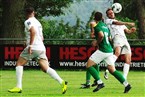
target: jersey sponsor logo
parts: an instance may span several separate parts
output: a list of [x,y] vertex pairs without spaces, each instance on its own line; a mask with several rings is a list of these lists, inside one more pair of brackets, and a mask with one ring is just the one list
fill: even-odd
[[27,22],[27,25],[30,25],[31,23],[32,22]]

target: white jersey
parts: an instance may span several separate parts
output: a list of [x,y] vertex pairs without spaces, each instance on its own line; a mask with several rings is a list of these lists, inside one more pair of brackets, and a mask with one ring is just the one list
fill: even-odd
[[124,32],[125,31],[123,30],[128,28],[124,25],[117,25],[113,24],[112,25],[113,21],[118,21],[114,19],[106,19],[106,21],[105,22],[110,30],[112,37],[113,39],[115,35],[119,35],[123,37],[125,37],[123,38],[127,40],[126,36]]
[[29,31],[31,27],[34,27],[35,31],[35,36],[34,41],[32,45],[32,50],[40,50],[45,51],[45,47],[43,43],[43,39],[42,26],[40,22],[34,17],[32,17],[28,19],[24,22],[26,35],[27,45],[29,45],[30,41],[30,31]]
[[124,32],[125,28],[126,29],[128,28],[124,25],[117,25],[113,24],[112,25],[113,21],[118,21],[114,19],[106,19],[106,21],[105,22],[110,30],[111,36],[112,34],[113,44],[114,48],[119,47],[117,46],[122,47],[121,55],[122,54],[131,54],[131,49],[126,37],[126,36]]

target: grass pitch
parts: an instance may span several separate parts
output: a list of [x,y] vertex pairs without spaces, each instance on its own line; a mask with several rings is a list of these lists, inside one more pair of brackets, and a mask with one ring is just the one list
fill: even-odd
[[[14,87],[16,83],[15,75],[15,71],[11,70],[0,70],[0,97],[61,97],[59,96],[64,97],[145,97],[145,72],[143,71],[130,71],[128,76],[128,80],[131,85],[132,85],[132,89],[126,94],[123,93],[124,89],[124,85],[120,84],[110,73],[108,81],[103,78],[104,71],[102,71],[100,72],[101,78],[105,84],[105,88],[104,88],[99,91],[95,93],[92,92],[95,87],[91,87],[90,89],[80,89],[80,84],[85,82],[85,71],[58,71],[57,69],[58,74],[65,80],[68,81],[68,89],[66,93],[67,94],[61,94],[61,88],[57,81],[56,81],[53,79],[48,75],[39,70],[24,70],[23,81],[23,89],[22,93],[9,93],[7,90]],[[93,78],[91,78],[92,83],[93,82]]]

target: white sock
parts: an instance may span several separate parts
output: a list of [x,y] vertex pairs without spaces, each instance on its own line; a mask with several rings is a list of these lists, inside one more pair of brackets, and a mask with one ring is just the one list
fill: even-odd
[[107,74],[109,72],[107,68],[105,71]]
[[130,65],[125,63],[123,69],[123,75],[126,80],[127,78],[127,77],[129,70]]
[[103,83],[101,79],[97,81],[98,84],[102,84]]
[[22,82],[23,70],[23,66],[16,66],[16,78],[17,82],[16,87],[23,89],[22,88]]
[[124,81],[123,84],[125,87],[129,84],[127,81]]
[[50,76],[56,80],[61,84],[63,81],[60,77],[55,70],[49,67],[48,66],[47,72]]

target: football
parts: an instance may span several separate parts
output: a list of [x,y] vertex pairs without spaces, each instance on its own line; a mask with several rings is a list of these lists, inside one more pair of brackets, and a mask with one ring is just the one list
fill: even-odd
[[112,5],[112,9],[114,13],[118,13],[121,12],[122,8],[122,5],[119,3],[113,3]]

